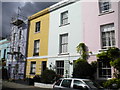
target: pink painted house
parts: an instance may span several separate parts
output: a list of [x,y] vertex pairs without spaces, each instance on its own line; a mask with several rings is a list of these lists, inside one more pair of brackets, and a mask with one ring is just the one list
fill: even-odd
[[106,79],[113,78],[113,71],[112,67],[110,67],[109,63],[105,62],[100,62],[97,58],[96,55],[102,51],[108,49],[106,48],[114,46],[120,48],[120,2],[118,0],[114,0],[114,2],[111,1],[113,0],[100,0],[88,2],[88,0],[84,0],[83,5],[82,3],[83,11],[83,16],[84,38],[84,42],[88,48],[92,53],[89,58],[88,60],[89,62],[96,61],[98,60],[97,78],[98,79]]

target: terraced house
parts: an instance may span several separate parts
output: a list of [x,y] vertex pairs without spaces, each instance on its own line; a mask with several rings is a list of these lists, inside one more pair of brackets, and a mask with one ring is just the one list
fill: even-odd
[[26,73],[27,77],[32,77],[36,74],[40,75],[42,71],[44,71],[46,67],[53,70],[58,74],[63,76],[64,77],[72,77],[73,69],[73,65],[74,61],[78,59],[81,56],[77,53],[76,48],[79,43],[83,43],[87,46],[88,52],[92,52],[88,54],[89,58],[88,59],[89,64],[93,61],[98,61],[97,71],[96,78],[100,80],[104,80],[115,77],[113,76],[114,70],[113,72],[113,67],[110,66],[109,62],[102,62],[95,56],[99,53],[106,50],[110,47],[116,47],[120,48],[120,14],[120,4],[119,0],[114,0],[114,2],[111,0],[90,0],[92,1],[86,0],[63,0],[43,10],[29,17],[29,31],[28,42],[27,67],[27,71]]
[[44,71],[46,69],[47,61],[47,57],[46,57],[48,54],[48,40],[49,24],[49,9],[47,9],[49,8],[45,9],[29,17],[29,33],[28,40],[27,59],[26,75],[26,77],[33,78],[35,74],[36,75],[40,75],[42,71]]
[[[102,61],[97,58],[96,55],[101,52],[106,50],[110,47],[116,47],[120,48],[120,1],[118,0],[99,0],[92,2],[88,2],[88,0],[84,0],[83,4],[83,11],[84,27],[84,42],[88,48],[92,53],[89,58],[88,61],[90,62],[94,61],[98,61],[97,74],[97,79],[103,80],[107,79],[112,78],[114,77],[113,72],[114,74],[113,67],[110,66],[109,62]],[[89,10],[88,8],[89,6]]]
[[[10,49],[8,48],[10,44],[10,41],[7,39],[2,39],[4,40],[0,40],[0,60],[4,59],[7,65],[6,66],[8,66],[8,58],[7,51],[8,53]],[[0,65],[0,70],[2,68]],[[8,67],[6,67],[6,68],[7,68]]]
[[50,19],[49,36],[48,53],[48,62],[47,66],[52,69],[56,71],[56,73],[65,77],[72,77],[73,69],[73,62],[79,58],[81,56],[76,52],[76,48],[79,43],[83,42],[83,26],[82,13],[82,9],[81,5],[82,5],[81,1],[77,0],[64,0],[51,6],[50,7]]

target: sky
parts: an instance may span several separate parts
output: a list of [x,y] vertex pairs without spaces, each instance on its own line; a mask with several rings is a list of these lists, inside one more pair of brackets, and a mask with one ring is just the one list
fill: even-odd
[[0,21],[1,19],[0,26],[0,37],[3,36],[1,37],[5,37],[9,35],[10,35],[10,29],[11,29],[10,25],[11,17],[17,15],[18,9],[19,6],[21,8],[21,12],[23,16],[27,17],[32,15],[52,5],[58,2],[59,1],[61,0],[32,0],[34,1],[30,0],[23,0],[15,1],[13,0],[9,1],[11,0],[6,0],[2,1],[0,0]]

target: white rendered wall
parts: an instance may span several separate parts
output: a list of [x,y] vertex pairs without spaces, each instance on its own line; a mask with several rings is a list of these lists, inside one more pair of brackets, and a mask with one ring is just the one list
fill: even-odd
[[[83,42],[83,28],[82,21],[81,6],[81,2],[80,1],[73,3],[60,8],[54,11],[50,12],[50,23],[49,36],[48,53],[48,62],[47,66],[49,67],[49,66],[52,62],[53,66],[55,65],[55,61],[58,60],[65,60],[66,64],[68,64],[68,65],[70,72],[69,71],[70,75],[71,75],[73,71],[73,65],[69,65],[68,61],[73,62],[73,60],[75,60],[79,58],[79,54],[76,51],[76,47],[79,43]],[[59,55],[59,42],[60,42],[59,40],[60,34],[66,34],[64,33],[68,33],[68,51],[69,55]],[[65,12],[63,11],[68,11],[68,23],[71,23],[69,24],[64,26],[60,26],[60,16],[62,12]]]

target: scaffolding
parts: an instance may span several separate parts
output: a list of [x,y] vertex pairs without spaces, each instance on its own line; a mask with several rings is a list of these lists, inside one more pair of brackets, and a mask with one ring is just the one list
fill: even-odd
[[11,39],[10,47],[8,48],[10,48],[10,52],[8,52],[9,58],[9,62],[8,66],[9,76],[11,79],[23,79],[25,76],[25,69],[26,53],[25,49],[26,47],[26,40],[27,36],[26,38],[27,34],[26,36],[27,32],[27,18],[19,13],[21,13],[21,10],[19,6],[18,9],[17,15],[13,16],[11,19],[10,25],[11,31],[10,39]]

